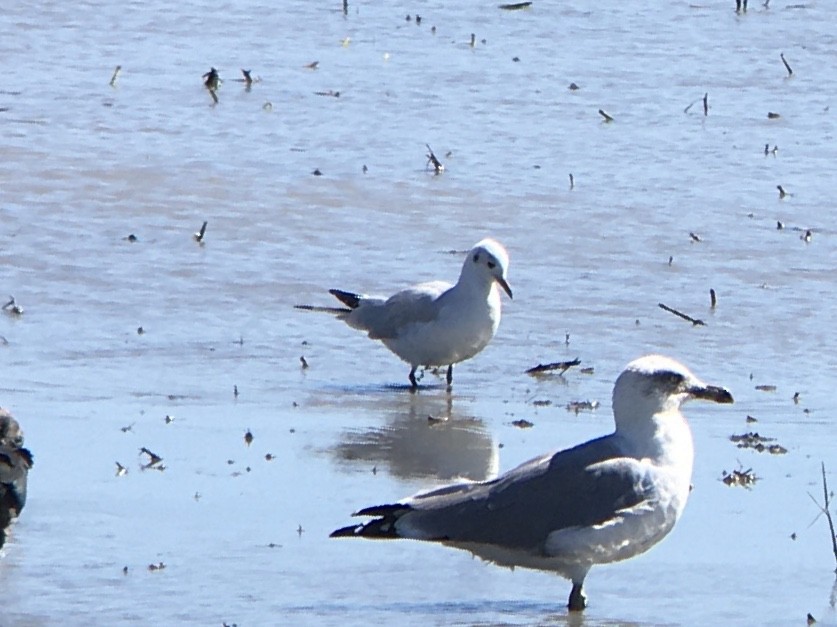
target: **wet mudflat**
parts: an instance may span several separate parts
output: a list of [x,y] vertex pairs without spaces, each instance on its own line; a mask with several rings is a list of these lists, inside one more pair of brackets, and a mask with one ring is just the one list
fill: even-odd
[[[836,468],[833,387],[837,366],[833,165],[837,156],[833,107],[833,9],[827,4],[774,3],[736,15],[730,5],[643,7],[540,6],[518,11],[428,4],[401,10],[352,2],[344,16],[341,6],[234,4],[12,7],[0,15],[6,76],[0,95],[1,160],[0,293],[13,295],[24,313],[0,312],[4,364],[0,403],[19,419],[34,457],[27,505],[0,558],[3,625],[179,623],[210,624],[565,624],[566,582],[544,573],[503,570],[441,546],[328,540],[360,506],[389,501],[459,476],[481,479],[533,457],[611,431],[611,384],[626,362],[646,352],[668,353],[735,394],[735,406],[686,406],[696,440],[695,490],[674,533],[646,556],[591,570],[585,625],[792,624],[811,614],[822,624],[834,623],[834,564],[825,521],[808,495],[821,496],[820,462]],[[499,334],[482,354],[458,366],[450,395],[442,378],[426,372],[419,394],[408,393],[406,367],[385,349],[329,317],[292,309],[299,303],[332,304],[327,288],[388,293],[417,280],[455,279],[465,250],[488,234],[508,247],[514,302],[505,301]],[[730,436],[757,432],[788,451],[781,455],[737,445]],[[526,375],[531,366],[579,358],[564,374]],[[724,471],[758,476],[750,487],[724,484]],[[213,66],[220,74],[216,105],[201,77]],[[661,303],[706,324],[698,326],[658,307]],[[426,143],[446,169],[435,175]],[[239,84],[242,66],[261,81]]]

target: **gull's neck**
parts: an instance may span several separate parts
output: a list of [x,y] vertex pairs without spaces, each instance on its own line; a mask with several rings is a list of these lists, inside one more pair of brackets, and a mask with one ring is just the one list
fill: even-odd
[[631,407],[624,407],[614,402],[614,414],[616,425],[615,434],[625,448],[625,453],[639,459],[648,458],[655,464],[685,466],[691,475],[694,452],[691,430],[685,418],[680,411],[679,403],[670,403],[662,407],[643,407],[643,403],[638,403]]
[[495,281],[492,277],[481,271],[468,259],[464,264],[457,283],[454,288],[457,292],[471,296],[475,296],[487,298],[496,287]]

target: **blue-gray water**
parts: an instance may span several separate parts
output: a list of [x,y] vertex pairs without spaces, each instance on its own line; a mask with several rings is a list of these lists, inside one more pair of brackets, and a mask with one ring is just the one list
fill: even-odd
[[[776,0],[737,17],[732,3],[536,3],[528,11],[506,12],[491,4],[428,2],[390,7],[371,2],[327,3],[205,2],[14,3],[0,12],[0,295],[13,294],[25,313],[0,317],[3,362],[0,403],[18,416],[35,456],[28,503],[0,560],[0,625],[104,624],[565,624],[568,582],[545,573],[503,570],[456,551],[431,545],[328,540],[359,506],[386,502],[459,475],[477,478],[611,430],[609,399],[613,381],[625,363],[646,352],[670,353],[707,380],[731,388],[735,406],[688,406],[697,448],[694,488],[684,517],[670,537],[644,557],[590,571],[585,625],[800,624],[809,611],[822,623],[835,623],[833,562],[826,524],[808,494],[821,497],[820,461],[837,486],[833,388],[837,370],[834,197],[835,127],[833,112],[837,10],[829,2]],[[330,304],[329,286],[385,293],[420,280],[457,277],[463,251],[487,234],[502,240],[510,252],[515,301],[506,301],[498,337],[482,354],[456,368],[453,395],[437,385],[412,396],[404,388],[408,368],[382,347],[328,317],[293,310],[296,303]],[[535,380],[522,373],[530,365],[578,357],[595,372]],[[736,448],[727,437],[750,430],[775,438],[789,453],[776,456]],[[725,486],[721,471],[752,468],[760,479],[751,491]],[[216,107],[200,80],[212,65],[224,80]],[[142,445],[163,456],[166,470],[140,470]],[[656,307],[660,301],[708,322],[697,328]],[[425,171],[426,142],[447,166],[441,177]],[[564,406],[576,400],[600,400],[599,410],[575,415]],[[242,66],[262,78],[248,93],[236,79]],[[204,247],[191,238],[204,219],[209,223]],[[107,84],[117,63],[123,67],[114,88]],[[510,423],[522,417],[535,424],[523,431]],[[779,57],[782,51],[795,71],[790,79]],[[718,308],[709,310],[709,288],[717,291]],[[130,470],[115,477],[115,460]]]

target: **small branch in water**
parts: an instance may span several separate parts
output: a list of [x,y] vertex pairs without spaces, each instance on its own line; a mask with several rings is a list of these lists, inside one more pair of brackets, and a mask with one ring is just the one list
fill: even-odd
[[572,173],[569,174],[570,190],[573,190],[574,188],[574,178]]
[[9,301],[2,306],[2,310],[6,311],[12,315],[18,316],[23,314],[24,311],[22,307],[17,304],[14,295],[9,295]]
[[163,458],[149,450],[147,447],[140,448],[140,453],[146,454],[149,458],[149,462],[143,466],[144,469],[149,468],[158,464],[163,461]]
[[218,89],[220,82],[219,74],[216,68],[211,67],[210,71],[204,74],[202,77],[204,80],[204,86],[211,91],[214,91]]
[[662,309],[671,313],[691,323],[695,326],[706,326],[705,322],[701,320],[693,318],[687,315],[662,303],[658,303],[658,306]]
[[833,519],[830,512],[830,499],[827,485],[826,472],[824,462],[821,462],[824,498],[824,506],[820,508],[826,516],[829,526],[833,552],[835,557],[835,562],[837,562],[837,536],[835,533],[835,529]]
[[202,77],[204,80],[204,85],[209,92],[215,104],[220,103],[216,92],[221,82],[219,76],[217,69],[213,67],[211,67],[210,71],[206,73]]
[[793,75],[793,71],[791,67],[785,58],[783,53],[780,53],[780,57],[785,67],[788,72],[789,77]]
[[426,166],[432,164],[434,169],[435,174],[439,174],[445,170],[444,165],[438,160],[429,144],[425,144],[428,150]]
[[203,242],[208,222],[204,221],[199,231],[193,234],[193,237],[199,244],[203,244]]
[[704,116],[708,116],[708,112],[709,108],[708,103],[708,92],[706,92],[703,98],[703,102]]
[[599,109],[598,112],[604,119],[604,123],[609,123],[614,121],[614,118],[607,113],[602,109]]
[[715,309],[717,303],[715,290],[711,288],[710,289],[710,293],[711,309]]
[[683,111],[683,113],[688,113],[693,106],[702,100],[700,98],[690,103]]
[[533,4],[530,0],[525,2],[521,2],[508,4],[503,4],[499,5],[499,9],[507,10],[511,11],[524,9],[529,7]]
[[111,87],[115,87],[116,81],[119,74],[121,70],[121,65],[117,65],[110,80],[109,84]]
[[580,365],[581,361],[577,358],[570,361],[556,362],[545,364],[540,364],[525,371],[526,374],[537,375],[556,370],[560,370],[559,374],[563,374],[571,367]]

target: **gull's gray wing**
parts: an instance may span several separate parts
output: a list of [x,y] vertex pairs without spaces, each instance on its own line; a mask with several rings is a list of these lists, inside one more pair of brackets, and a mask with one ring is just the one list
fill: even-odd
[[600,524],[612,518],[618,510],[631,507],[653,496],[653,487],[636,460],[622,457],[610,435],[564,451],[534,459],[490,482],[455,484],[415,496],[397,504],[364,509],[356,514],[380,517],[368,523],[338,530],[331,535],[357,535],[373,537],[404,537],[444,542],[489,544],[525,550],[540,551],[550,532],[562,529]]
[[439,310],[438,298],[453,286],[449,282],[435,281],[414,286],[398,292],[386,300],[366,297],[361,299],[357,307],[342,317],[351,327],[367,331],[371,339],[395,339],[405,329],[414,324],[431,322],[438,316]]

